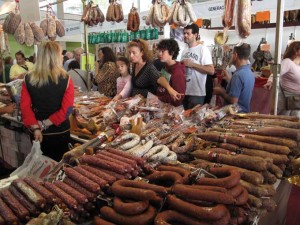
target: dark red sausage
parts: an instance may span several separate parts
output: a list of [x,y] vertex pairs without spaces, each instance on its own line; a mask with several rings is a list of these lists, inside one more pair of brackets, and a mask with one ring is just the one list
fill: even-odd
[[73,169],[81,174],[87,178],[93,181],[99,185],[100,187],[101,188],[102,188],[108,185],[107,181],[95,175],[88,171],[83,168],[76,166],[77,167],[73,167]]
[[90,172],[103,179],[107,181],[110,185],[117,180],[114,176],[111,175],[104,172],[99,168],[94,167],[86,165],[81,165],[79,166]]
[[55,195],[46,189],[44,186],[33,179],[29,177],[27,177],[23,180],[29,185],[36,191],[41,195],[47,200],[47,203],[54,203],[55,201]]
[[146,162],[145,159],[131,155],[125,152],[111,148],[107,148],[106,150],[114,154],[119,155],[126,158],[130,159],[135,160],[137,164],[143,168]]
[[96,195],[95,193],[89,191],[85,188],[71,179],[70,178],[66,178],[62,181],[65,183],[69,185],[73,188],[77,190],[79,192],[85,195],[90,202],[95,201]]
[[94,225],[117,225],[114,223],[112,223],[101,218],[97,216],[95,216],[94,219]]
[[124,169],[125,167],[128,172],[129,172],[135,169],[129,164],[119,160],[103,154],[102,153],[101,151],[99,152],[95,155],[97,158],[106,160],[112,162],[116,163],[120,165],[124,166]]
[[69,178],[70,178],[85,188],[89,191],[96,193],[100,191],[100,186],[98,184],[91,180],[87,178],[73,169],[74,168],[69,168],[65,167],[64,170],[64,171]]
[[155,183],[158,181],[171,181],[173,186],[173,184],[178,184],[183,183],[183,179],[181,175],[176,172],[170,171],[157,171],[145,177],[146,180],[147,178],[150,182]]
[[121,161],[121,160],[131,165],[134,169],[138,169],[138,167],[136,161],[125,157],[119,156],[121,155],[114,154],[110,152],[106,151],[101,151],[101,153],[112,158],[113,158],[117,159]]
[[236,198],[236,205],[243,205],[247,203],[249,197],[248,190],[247,192],[246,188],[243,187],[243,189],[242,193],[238,196]]
[[183,179],[183,183],[184,183],[188,182],[190,174],[190,171],[187,170],[183,168],[176,166],[171,166],[161,165],[156,168],[156,169],[160,171],[171,171],[176,172],[181,175]]
[[145,200],[146,201],[131,202],[127,202],[117,197],[114,197],[113,203],[113,207],[116,211],[117,212],[121,214],[130,216],[133,215],[137,215],[143,213],[149,206],[149,201]]
[[6,205],[4,201],[0,198],[0,216],[2,216],[4,220],[7,224],[18,224],[18,219],[10,208]]
[[8,189],[6,189],[1,191],[1,196],[3,200],[4,200],[7,205],[21,221],[27,221],[29,218],[30,213],[29,212],[17,199]]
[[126,179],[131,179],[132,177],[131,175],[127,173],[128,174],[121,174],[108,170],[100,168],[99,168],[101,171],[115,177],[117,180]]
[[232,196],[236,198],[237,197],[242,193],[244,188],[243,187],[243,186],[239,184],[240,185],[237,185],[229,189],[228,188],[228,193],[232,195]]

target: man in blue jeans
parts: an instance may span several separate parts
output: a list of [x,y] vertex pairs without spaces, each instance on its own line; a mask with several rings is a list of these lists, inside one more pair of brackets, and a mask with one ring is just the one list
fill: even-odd
[[238,104],[240,108],[238,112],[250,112],[250,103],[254,86],[255,80],[255,76],[251,70],[251,66],[248,62],[251,51],[251,48],[249,44],[244,43],[243,45],[235,46],[232,55],[232,60],[233,64],[238,69],[234,73],[230,81],[227,86],[226,91],[222,87],[218,87],[214,88],[214,94],[220,95],[224,99],[226,104]]

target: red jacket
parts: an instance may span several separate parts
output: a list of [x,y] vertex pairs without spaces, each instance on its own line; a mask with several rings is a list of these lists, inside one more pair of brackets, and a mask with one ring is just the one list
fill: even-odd
[[186,89],[185,69],[186,68],[184,64],[180,62],[175,62],[177,63],[171,66],[166,66],[165,70],[171,75],[170,80],[169,82],[171,87],[179,93],[183,94],[179,100],[173,100],[173,99],[167,91],[167,90],[161,87],[159,87],[157,91],[157,95],[161,101],[172,104],[173,106],[177,106],[181,105],[184,98],[185,93]]

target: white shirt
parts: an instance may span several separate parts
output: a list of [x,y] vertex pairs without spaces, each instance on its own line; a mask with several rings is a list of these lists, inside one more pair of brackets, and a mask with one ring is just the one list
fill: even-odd
[[[205,86],[206,82],[207,74],[204,74],[192,68],[186,67],[186,95],[199,96],[206,96],[206,90]],[[202,65],[211,65],[213,64],[211,54],[208,48],[202,44],[198,44],[197,46],[190,48],[185,49],[182,54],[181,60],[190,59],[195,63]]]

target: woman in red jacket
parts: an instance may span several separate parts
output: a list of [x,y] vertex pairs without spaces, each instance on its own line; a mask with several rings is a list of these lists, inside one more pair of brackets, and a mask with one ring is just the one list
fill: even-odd
[[23,122],[26,127],[28,127],[31,133],[31,138],[41,142],[41,149],[45,155],[57,161],[61,160],[63,155],[68,149],[68,144],[70,141],[70,131],[69,114],[71,113],[74,101],[74,87],[72,81],[66,71],[63,69],[62,64],[63,59],[61,46],[57,42],[51,41],[42,43],[39,47],[34,71],[26,76],[22,85],[21,100],[21,104],[20,104]]
[[161,75],[165,77],[169,82],[170,86],[176,91],[183,95],[178,99],[173,99],[170,95],[164,88],[160,86],[157,91],[157,95],[161,101],[169,103],[175,106],[183,105],[182,103],[186,89],[185,68],[184,64],[176,61],[179,51],[179,47],[177,42],[173,39],[165,39],[161,41],[157,44],[158,54],[160,61],[166,64],[165,68],[160,71]]

